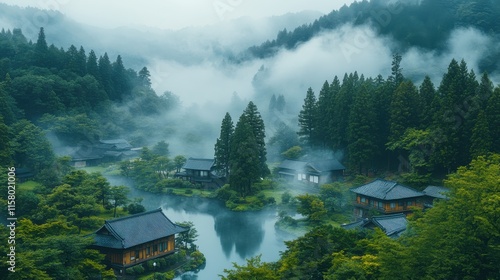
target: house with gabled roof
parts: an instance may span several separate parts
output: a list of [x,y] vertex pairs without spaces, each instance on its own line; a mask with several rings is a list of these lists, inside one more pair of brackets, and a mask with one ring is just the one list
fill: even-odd
[[106,162],[114,162],[137,157],[139,156],[139,149],[134,149],[128,141],[124,139],[110,139],[108,140],[99,140],[99,141],[78,147],[75,151],[71,153],[71,162],[74,167],[94,166]]
[[384,215],[378,216],[374,216],[370,218],[366,218],[352,223],[340,225],[343,229],[370,229],[379,228],[388,236],[392,238],[396,238],[400,236],[406,230],[408,222],[404,213],[398,213],[396,214]]
[[367,184],[350,189],[356,195],[356,199],[354,202],[354,215],[357,217],[366,217],[370,211],[375,211],[383,214],[404,213],[409,213],[415,208],[423,208],[423,198],[425,194],[412,188],[400,184],[396,182],[378,179]]
[[292,180],[304,181],[317,184],[329,183],[342,177],[345,168],[337,159],[331,159],[311,161],[307,161],[287,160],[282,161],[278,168],[278,173],[282,178],[286,178]]
[[109,266],[118,269],[122,269],[153,259],[171,254],[175,252],[175,235],[179,233],[187,231],[189,229],[174,224],[163,212],[161,208],[154,210],[111,220],[106,220],[104,225],[92,234],[94,241],[92,247],[98,250],[105,255],[105,260]]
[[215,170],[214,172],[215,159],[199,158],[193,158],[191,157],[186,160],[186,163],[182,166],[182,170],[174,175],[175,177],[190,181],[191,183],[198,184],[209,187],[210,186],[219,187],[223,185],[222,178],[216,175]]

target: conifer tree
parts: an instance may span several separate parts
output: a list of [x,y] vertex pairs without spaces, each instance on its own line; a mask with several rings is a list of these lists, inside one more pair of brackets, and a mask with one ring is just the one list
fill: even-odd
[[433,108],[433,103],[435,98],[436,92],[434,85],[431,80],[429,76],[425,76],[423,81],[419,88],[420,99],[422,103],[422,107],[420,119],[422,128],[426,128],[430,126],[432,122],[432,114],[429,112],[434,112],[436,108]]
[[307,91],[304,103],[298,117],[299,126],[299,130],[298,134],[300,137],[301,141],[308,145],[312,146],[317,143],[316,139],[317,119],[317,103],[315,95],[311,87]]
[[35,47],[34,56],[35,64],[40,67],[46,67],[48,52],[48,47],[45,36],[43,27],[41,27],[39,32],[37,41]]
[[276,100],[277,102],[276,96],[274,93],[271,97],[268,108],[268,111],[271,113],[275,111],[276,109]]
[[353,168],[357,168],[361,174],[363,170],[367,171],[369,165],[373,160],[377,152],[376,137],[376,117],[373,97],[365,83],[355,96],[349,118],[348,137],[348,141],[349,145],[347,146],[349,163]]
[[264,122],[256,106],[251,100],[244,111],[244,115],[246,116],[246,119],[250,126],[254,135],[258,148],[258,155],[260,163],[259,166],[259,177],[265,177],[271,173],[267,165],[267,154],[265,142],[265,129]]
[[478,115],[475,126],[472,131],[471,140],[470,153],[473,160],[479,156],[486,156],[491,150],[492,141],[488,125],[484,111],[481,110]]
[[232,189],[236,190],[240,196],[244,197],[252,193],[252,184],[258,180],[261,176],[261,169],[260,171],[261,162],[259,158],[259,152],[260,148],[258,144],[249,119],[244,112],[240,117],[234,131],[231,143],[230,164],[230,170],[229,183]]
[[397,88],[393,95],[393,96],[390,108],[390,130],[389,141],[392,142],[399,141],[405,132],[406,129],[411,128],[417,128],[419,124],[420,113],[419,106],[420,102],[417,89],[411,81],[403,81]]
[[318,97],[316,113],[316,133],[315,137],[319,145],[325,147],[329,146],[330,135],[329,122],[331,110],[332,99],[333,97],[328,81],[325,81],[321,89]]
[[285,107],[286,103],[285,98],[283,94],[281,94],[277,97],[276,104],[276,110],[279,112],[284,112]]
[[115,94],[112,81],[112,68],[111,63],[107,54],[106,52],[104,55],[100,57],[98,62],[99,76],[99,80],[110,99],[114,101],[118,100],[118,96]]
[[97,79],[99,78],[99,71],[97,61],[97,57],[94,51],[92,49],[89,53],[86,66],[87,72],[89,74],[93,76]]
[[491,96],[488,100],[488,104],[486,110],[486,120],[489,126],[490,133],[492,141],[492,152],[496,153],[500,153],[500,87],[496,87]]
[[234,126],[230,114],[226,112],[226,114],[222,121],[220,135],[216,141],[215,148],[215,169],[219,174],[228,178],[230,174],[230,165],[231,145],[231,141],[233,136],[234,130]]
[[151,77],[149,70],[148,71],[147,67],[143,67],[139,72],[138,75],[140,82],[141,80],[142,85],[148,88],[152,87],[151,86],[151,81],[150,77]]

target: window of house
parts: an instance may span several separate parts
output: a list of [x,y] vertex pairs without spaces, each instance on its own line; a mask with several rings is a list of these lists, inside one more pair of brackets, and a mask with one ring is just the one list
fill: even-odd
[[360,199],[361,203],[366,203],[366,198],[365,197],[361,197],[361,201]]
[[153,252],[157,252],[158,250],[158,246],[156,243],[153,247]]
[[318,183],[319,181],[319,176],[317,176],[311,175],[309,181],[314,183]]
[[407,201],[407,206],[412,206],[413,205],[413,201]]
[[140,251],[139,250],[135,250],[135,259],[139,259],[139,255]]
[[200,171],[200,176],[203,177],[207,177],[208,175],[208,171]]
[[383,208],[383,202],[378,202],[378,206],[379,208]]
[[397,208],[396,207],[396,203],[395,202],[391,202],[390,204],[390,208],[393,209]]
[[404,206],[404,202],[400,201],[399,200],[398,204],[401,208],[402,207]]
[[146,254],[149,255],[151,254],[151,248],[148,246],[146,249]]

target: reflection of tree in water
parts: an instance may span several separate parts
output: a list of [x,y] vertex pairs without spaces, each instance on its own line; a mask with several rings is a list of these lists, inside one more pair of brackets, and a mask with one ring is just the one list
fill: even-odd
[[217,234],[220,238],[221,246],[227,258],[229,256],[234,246],[237,254],[243,259],[253,256],[258,250],[264,238],[264,231],[258,213],[240,213],[228,214],[224,214],[215,216],[215,221],[214,228]]

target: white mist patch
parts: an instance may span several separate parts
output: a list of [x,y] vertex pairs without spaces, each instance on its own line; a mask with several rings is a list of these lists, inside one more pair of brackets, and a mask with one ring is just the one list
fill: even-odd
[[443,75],[446,71],[452,59],[458,60],[459,64],[462,59],[466,62],[469,70],[473,69],[477,75],[480,75],[478,64],[488,50],[492,45],[492,39],[477,29],[471,28],[461,28],[453,31],[450,35],[447,44],[448,46],[446,51],[440,54],[415,48],[412,48],[402,55],[402,60],[401,65],[403,69],[403,75],[410,76],[421,79],[426,75],[430,76],[437,87]]
[[253,95],[253,89],[251,83],[251,79],[260,66],[258,62],[254,61],[238,65],[218,63],[208,61],[195,65],[183,65],[173,61],[156,60],[151,64],[150,69],[153,87],[158,94],[166,90],[170,91],[179,96],[183,104],[188,107],[194,104],[202,105],[209,102],[211,104],[222,109],[228,104],[231,99],[234,92],[237,92],[241,98],[247,98]]
[[284,94],[288,101],[301,103],[306,94],[307,88],[312,87],[317,95],[326,79],[330,84],[336,74],[341,81],[345,73],[350,73],[357,71],[359,75],[363,74],[367,77],[375,77],[379,74],[386,75],[390,73],[391,52],[388,46],[392,43],[388,39],[377,37],[372,29],[366,26],[360,27],[353,27],[348,24],[338,29],[323,33],[298,47],[298,49],[281,51],[275,58],[268,60],[266,66],[269,74],[262,82],[264,87],[273,89],[273,91]]

